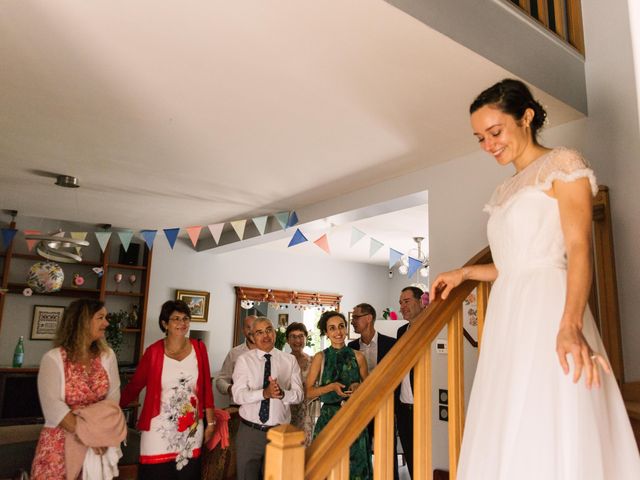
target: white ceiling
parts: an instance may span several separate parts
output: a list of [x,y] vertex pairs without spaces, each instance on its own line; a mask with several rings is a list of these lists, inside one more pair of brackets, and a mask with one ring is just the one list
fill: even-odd
[[[509,73],[381,0],[361,2],[296,0],[202,0],[180,1],[70,0],[44,1],[0,2],[0,166],[0,206],[29,216],[107,224],[134,229],[200,225],[301,208],[460,156],[478,148],[468,129],[467,108],[475,93]],[[540,91],[556,124],[579,117],[575,111]],[[74,190],[55,187],[45,172],[76,175],[82,187]]]

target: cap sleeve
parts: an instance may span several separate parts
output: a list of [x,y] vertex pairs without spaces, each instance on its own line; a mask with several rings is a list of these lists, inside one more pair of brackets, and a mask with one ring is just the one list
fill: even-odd
[[574,150],[566,148],[557,148],[549,154],[540,168],[536,182],[536,187],[545,191],[551,189],[553,182],[558,180],[564,182],[570,183],[582,178],[588,178],[593,195],[597,195],[598,189],[597,181],[593,171],[580,153]]

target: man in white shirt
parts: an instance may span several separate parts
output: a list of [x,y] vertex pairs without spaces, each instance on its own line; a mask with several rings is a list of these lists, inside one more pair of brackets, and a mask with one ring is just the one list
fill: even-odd
[[374,327],[374,323],[376,319],[376,312],[373,306],[366,303],[362,303],[354,307],[351,317],[351,322],[356,333],[360,335],[360,338],[349,342],[348,346],[363,353],[367,363],[369,374],[374,369],[395,343],[395,339],[377,332]]
[[[413,368],[408,375],[406,375],[401,384],[399,400],[396,404],[396,411],[398,430],[409,472],[412,477],[413,473],[413,405],[414,401],[413,394]],[[403,289],[399,298],[400,309],[404,319],[410,322],[402,326],[398,330],[397,337],[398,339],[410,328],[411,324],[425,308],[422,303],[422,299],[423,291],[419,288],[411,286]]]
[[243,332],[245,337],[245,341],[230,350],[227,355],[220,370],[216,374],[215,384],[218,391],[224,395],[231,395],[232,380],[232,376],[235,364],[239,356],[246,352],[255,348],[255,344],[252,337],[252,329],[253,323],[256,318],[256,315],[249,315],[244,319],[243,328]]
[[240,406],[239,414],[241,420],[237,436],[237,480],[258,480],[262,478],[265,449],[267,441],[266,434],[269,429],[280,424],[289,423],[291,418],[290,405],[302,403],[304,396],[300,369],[294,356],[274,348],[275,340],[275,331],[270,320],[265,317],[257,317],[253,323],[252,333],[256,348],[243,354],[237,359],[233,374],[232,392],[234,401]]

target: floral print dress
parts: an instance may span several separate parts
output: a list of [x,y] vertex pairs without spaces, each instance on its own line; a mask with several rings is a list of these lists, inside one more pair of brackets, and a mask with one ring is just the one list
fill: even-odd
[[[109,390],[109,379],[99,357],[92,359],[87,367],[79,363],[68,361],[66,351],[61,350],[64,368],[65,382],[65,402],[73,410],[81,409],[106,398]],[[31,476],[33,480],[66,480],[65,459],[65,433],[62,427],[44,427],[41,432],[37,446],[33,463]]]
[[196,393],[198,373],[198,366],[195,351],[193,348],[191,353],[180,362],[165,355],[163,365],[161,382],[162,386],[160,413],[151,420],[150,429],[142,432],[140,463],[145,464],[156,464],[176,461],[176,470],[180,470],[192,459],[200,456],[204,430],[203,424],[198,417],[198,402]]

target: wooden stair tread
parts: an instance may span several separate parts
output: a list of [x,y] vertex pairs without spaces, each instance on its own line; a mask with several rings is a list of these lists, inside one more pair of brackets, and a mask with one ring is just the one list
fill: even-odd
[[640,401],[625,401],[625,405],[627,410],[630,417],[635,419],[640,420]]

